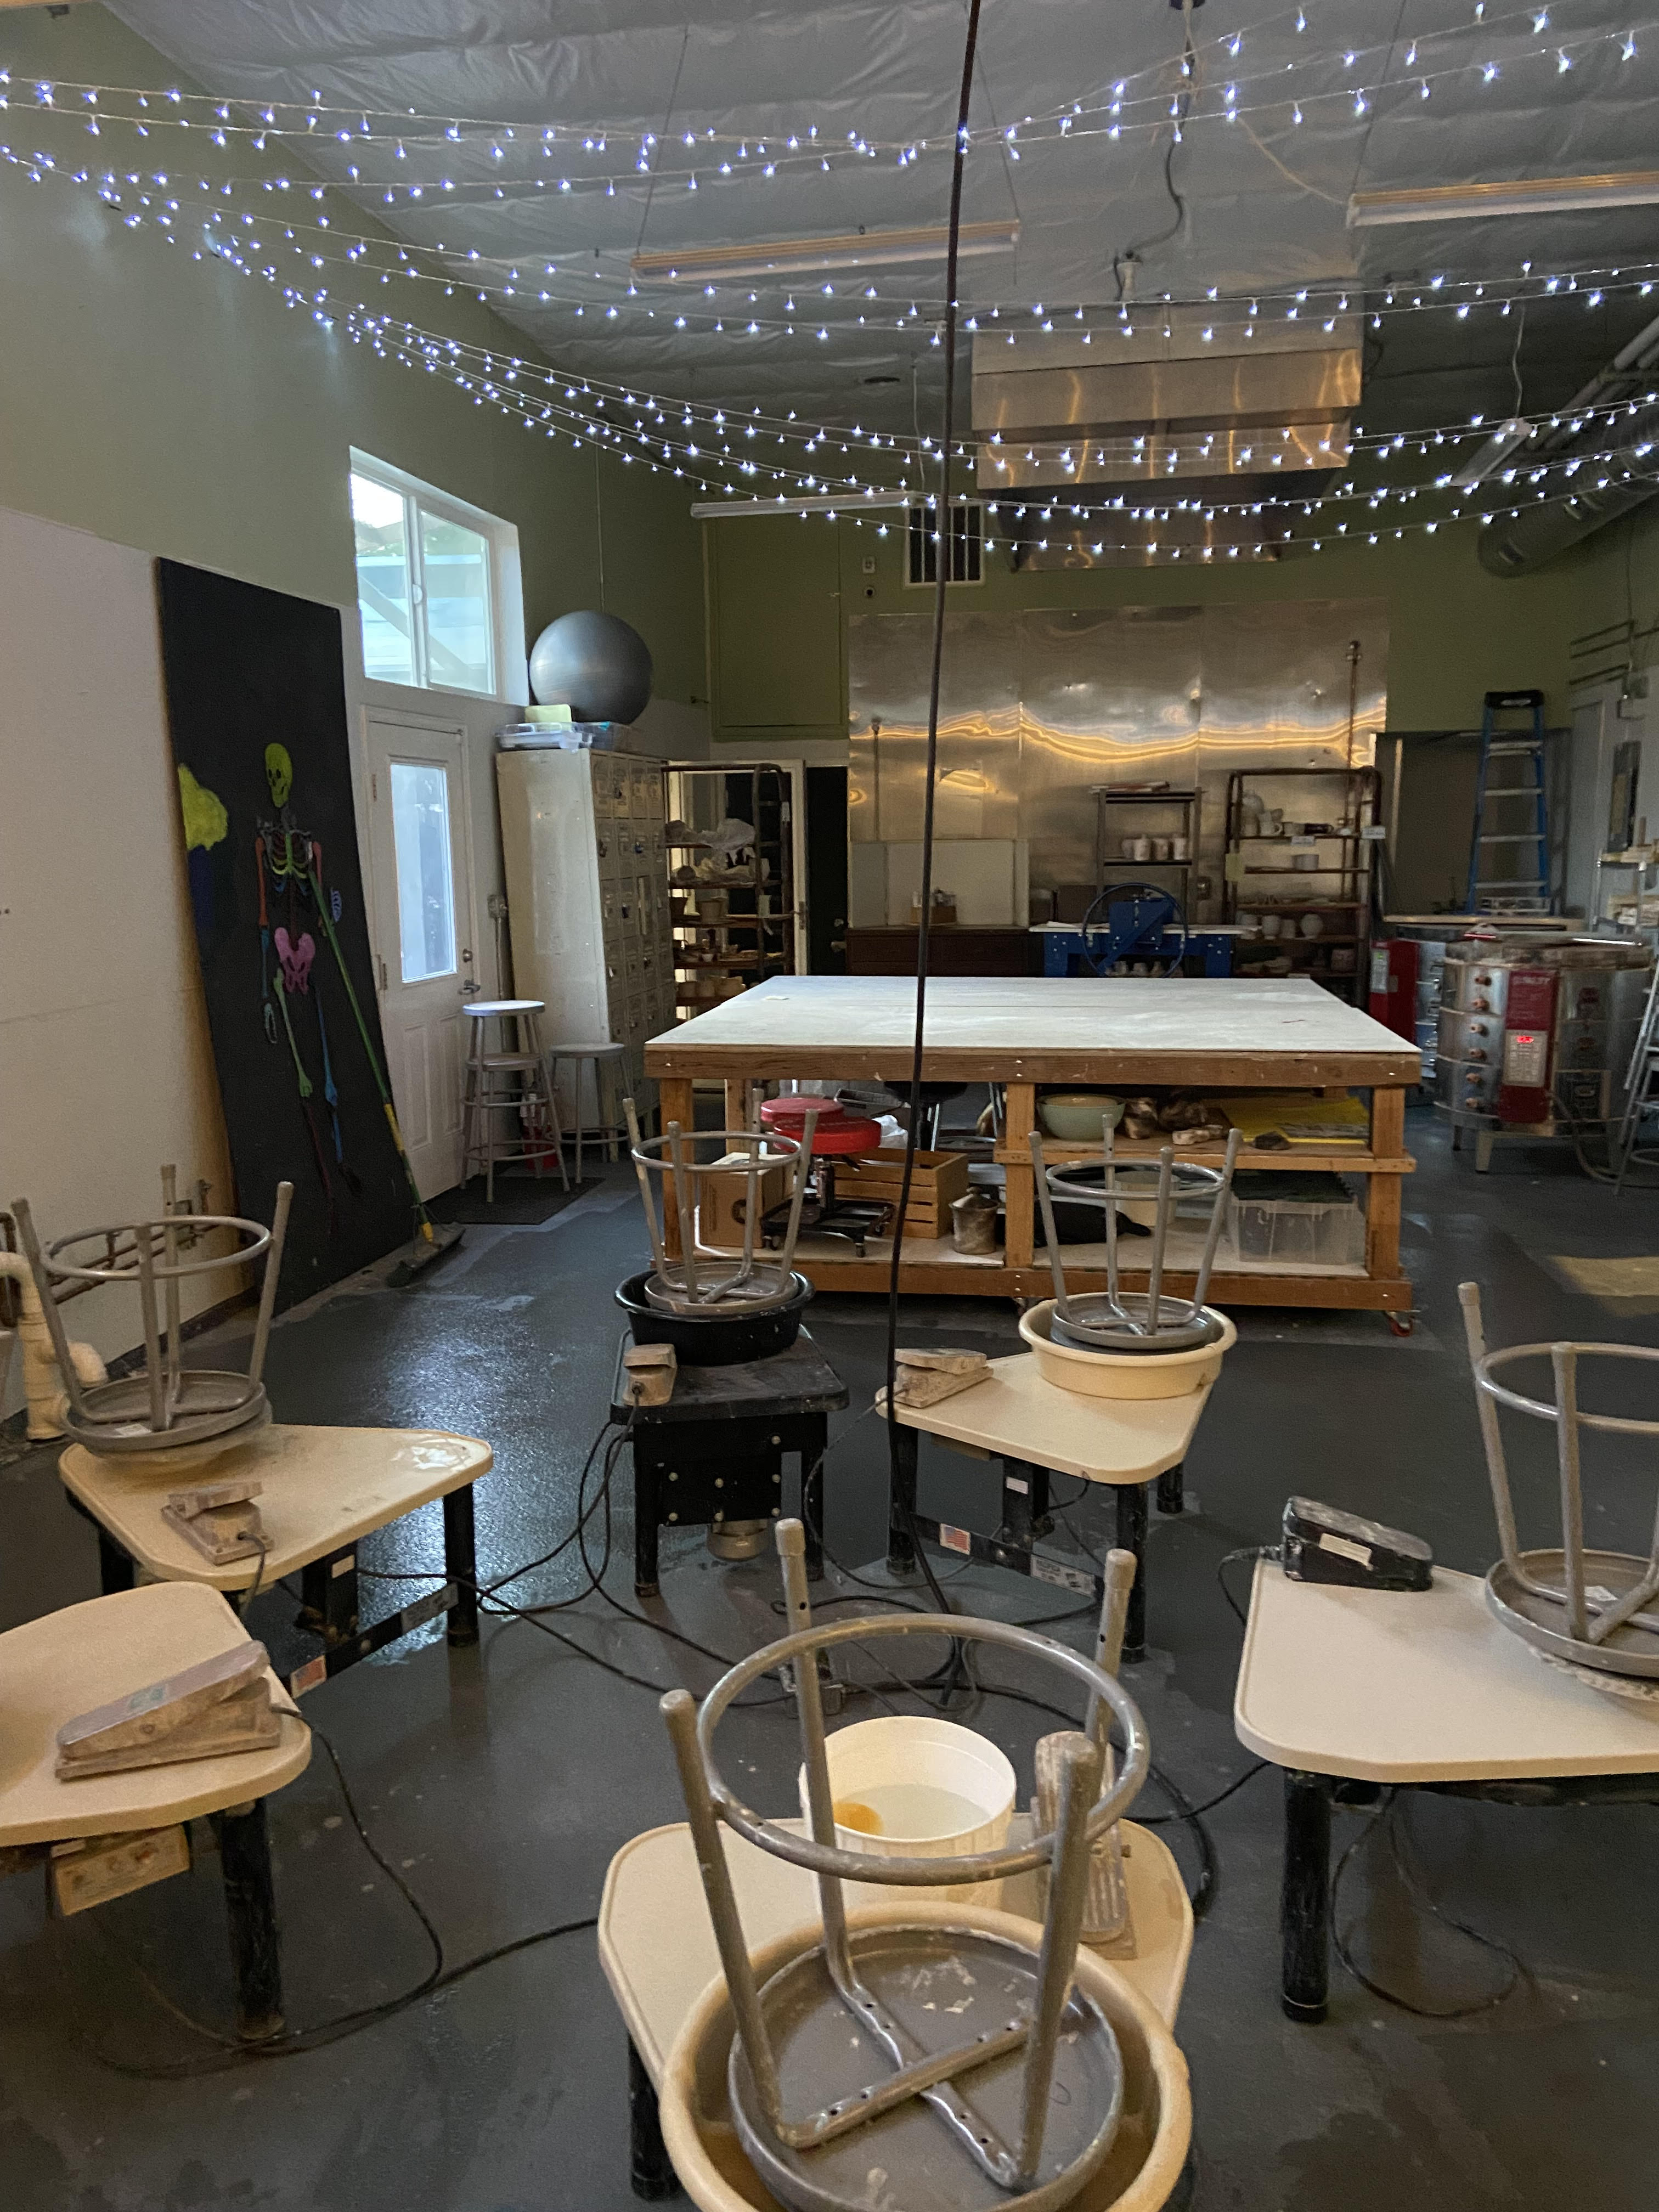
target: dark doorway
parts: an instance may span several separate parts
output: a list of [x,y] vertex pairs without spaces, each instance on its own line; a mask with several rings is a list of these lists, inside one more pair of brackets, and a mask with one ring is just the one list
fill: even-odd
[[806,909],[809,971],[817,974],[847,973],[847,915],[848,891],[848,772],[845,768],[809,767],[805,769],[806,828]]

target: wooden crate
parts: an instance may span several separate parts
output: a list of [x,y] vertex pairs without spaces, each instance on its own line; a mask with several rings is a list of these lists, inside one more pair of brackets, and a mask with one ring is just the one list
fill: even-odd
[[[723,1171],[724,1163],[716,1163],[699,1177],[698,1236],[700,1243],[719,1249],[741,1251],[744,1242],[748,1176],[741,1164],[744,1157],[740,1152],[726,1156],[733,1164],[730,1173]],[[781,1164],[764,1169],[757,1179],[758,1204],[762,1214],[785,1198],[788,1188],[786,1167]],[[758,1224],[756,1231],[756,1251],[761,1250]]]
[[[949,1237],[951,1231],[951,1204],[969,1188],[969,1160],[963,1152],[917,1151],[904,1224],[907,1234],[935,1238]],[[836,1187],[838,1198],[872,1200],[896,1206],[900,1197],[903,1169],[902,1153],[893,1149],[874,1155],[836,1159]]]

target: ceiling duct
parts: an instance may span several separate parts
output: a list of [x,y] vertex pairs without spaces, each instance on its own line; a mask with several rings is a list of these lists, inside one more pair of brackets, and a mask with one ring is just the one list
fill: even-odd
[[1362,389],[1358,318],[1222,324],[1200,308],[1158,307],[1100,324],[1088,334],[978,332],[973,355],[973,411],[978,488],[987,497],[1030,490],[1054,494],[1094,485],[1176,489],[1185,502],[1316,496],[1348,462],[1350,422]]
[[[1609,524],[1650,501],[1659,491],[1659,459],[1653,450],[1659,439],[1659,404],[1653,400],[1659,363],[1659,318],[1648,325],[1559,412],[1559,426],[1543,434],[1527,447],[1525,466],[1529,469],[1546,458],[1569,459],[1580,446],[1604,455],[1595,477],[1574,487],[1566,496],[1509,511],[1483,528],[1478,542],[1479,558],[1488,571],[1502,577],[1530,573]],[[1621,404],[1638,408],[1614,424],[1603,410]],[[1607,439],[1616,434],[1623,442],[1607,455]],[[1582,418],[1587,410],[1599,410],[1588,422]]]

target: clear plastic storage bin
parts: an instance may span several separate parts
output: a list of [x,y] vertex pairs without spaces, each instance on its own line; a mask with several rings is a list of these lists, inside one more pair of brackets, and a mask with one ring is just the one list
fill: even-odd
[[1241,1259],[1291,1267],[1304,1266],[1340,1267],[1363,1264],[1364,1257],[1364,1213],[1342,1177],[1334,1173],[1246,1173],[1236,1174],[1230,1198],[1231,1237]]

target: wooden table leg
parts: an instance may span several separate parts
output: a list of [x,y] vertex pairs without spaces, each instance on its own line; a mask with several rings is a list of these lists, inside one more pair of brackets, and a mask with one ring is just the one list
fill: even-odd
[[724,1124],[727,1130],[743,1130],[748,1128],[752,1086],[747,1079],[726,1078],[724,1085]]
[[632,2039],[628,2045],[628,2081],[630,2142],[630,2185],[634,2195],[647,2201],[663,2201],[678,2193],[679,2185],[661,2135],[658,2095]]
[[212,1816],[219,1843],[228,1917],[229,1941],[234,1983],[237,2034],[245,2041],[265,2040],[280,2033],[283,2026],[279,1944],[264,1801],[258,1800]]
[[[666,1138],[670,1122],[677,1122],[688,1137],[695,1127],[694,1087],[690,1078],[663,1078],[659,1083],[659,1113],[660,1133]],[[672,1174],[665,1172],[659,1177],[653,1177],[662,1184],[665,1248],[670,1257],[679,1257],[681,1250],[677,1197]]]
[[456,1584],[457,1598],[448,1614],[447,1641],[451,1647],[471,1645],[478,1641],[478,1613],[473,1497],[470,1484],[448,1493],[442,1498],[446,1577]]
[[[1366,1272],[1371,1278],[1397,1279],[1401,1272],[1399,1246],[1402,1196],[1401,1176],[1390,1173],[1368,1176]],[[1372,1094],[1370,1143],[1374,1157],[1394,1159],[1404,1155],[1404,1091],[1397,1088],[1375,1090]]]
[[1011,1083],[1006,1086],[1004,1145],[1021,1156],[1005,1163],[1006,1192],[1006,1235],[1005,1263],[1008,1268],[1025,1268],[1034,1264],[1035,1200],[1034,1172],[1027,1155],[1030,1132],[1036,1125],[1036,1087],[1030,1083]]
[[1285,1821],[1281,1898],[1282,2008],[1288,2019],[1316,2025],[1327,2017],[1331,1782],[1326,1775],[1287,1769],[1284,1776]]
[[1132,1553],[1137,1564],[1127,1605],[1122,1657],[1125,1662],[1140,1661],[1146,1655],[1146,1549],[1150,1484],[1131,1483],[1115,1486],[1117,1546]]

